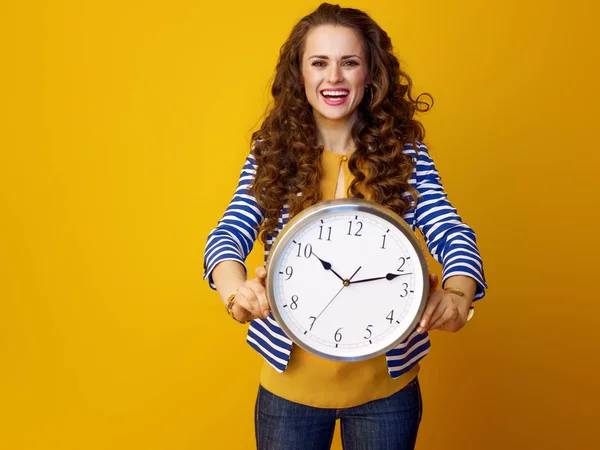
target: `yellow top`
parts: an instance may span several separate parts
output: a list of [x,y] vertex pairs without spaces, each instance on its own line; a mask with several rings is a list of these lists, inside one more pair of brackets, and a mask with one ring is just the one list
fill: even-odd
[[[289,364],[283,373],[279,373],[265,361],[261,373],[260,382],[265,389],[285,399],[310,406],[328,408],[343,408],[356,406],[370,401],[387,397],[400,390],[416,377],[419,370],[418,364],[410,370],[396,379],[392,379],[388,373],[385,355],[358,362],[341,362],[324,359],[306,351],[294,344],[292,348]],[[343,197],[346,197],[346,190],[354,177],[348,168],[348,156],[325,150],[322,156],[324,175],[320,185],[324,200],[334,199],[341,169],[344,182]]]

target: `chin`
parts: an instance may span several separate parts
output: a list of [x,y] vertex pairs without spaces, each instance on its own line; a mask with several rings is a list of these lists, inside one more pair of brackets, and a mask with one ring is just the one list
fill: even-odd
[[319,114],[324,118],[328,120],[344,120],[348,118],[352,115],[352,111],[348,112],[338,112],[326,111],[318,110]]

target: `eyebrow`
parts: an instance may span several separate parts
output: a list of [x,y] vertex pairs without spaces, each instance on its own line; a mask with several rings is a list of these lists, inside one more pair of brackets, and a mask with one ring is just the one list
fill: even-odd
[[[329,59],[329,57],[325,55],[312,55],[314,56],[310,56],[308,59],[316,58],[321,59]],[[341,58],[343,60],[351,58],[355,58],[362,59],[357,55],[346,55]]]

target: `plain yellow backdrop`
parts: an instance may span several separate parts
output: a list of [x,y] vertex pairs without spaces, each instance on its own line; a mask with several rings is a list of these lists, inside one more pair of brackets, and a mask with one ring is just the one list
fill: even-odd
[[[0,8],[2,59],[2,104],[0,167],[0,448],[8,450],[253,449],[253,407],[261,358],[244,342],[245,328],[230,320],[215,293],[201,280],[204,241],[230,199],[254,129],[263,115],[278,51],[296,21],[319,5],[316,1],[253,1],[94,1],[3,2]],[[416,92],[430,92],[436,101],[432,111],[420,117],[427,129],[426,139],[452,202],[477,234],[490,288],[471,322],[458,334],[433,332],[433,349],[422,365],[421,380],[425,405],[418,445],[419,450],[598,449],[599,392],[600,292],[598,288],[598,79],[598,7],[595,1],[405,1],[359,0],[342,4],[366,10],[390,34],[402,63],[415,82]],[[260,248],[256,246],[249,265],[260,264]]]

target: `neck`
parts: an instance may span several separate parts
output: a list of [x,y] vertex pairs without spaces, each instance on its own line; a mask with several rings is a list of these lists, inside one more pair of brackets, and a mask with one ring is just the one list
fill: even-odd
[[357,110],[349,118],[334,120],[328,119],[319,114],[315,114],[315,119],[317,127],[318,140],[318,144],[323,146],[326,149],[339,154],[345,154],[353,152],[355,148],[351,133],[351,129],[357,118]]

